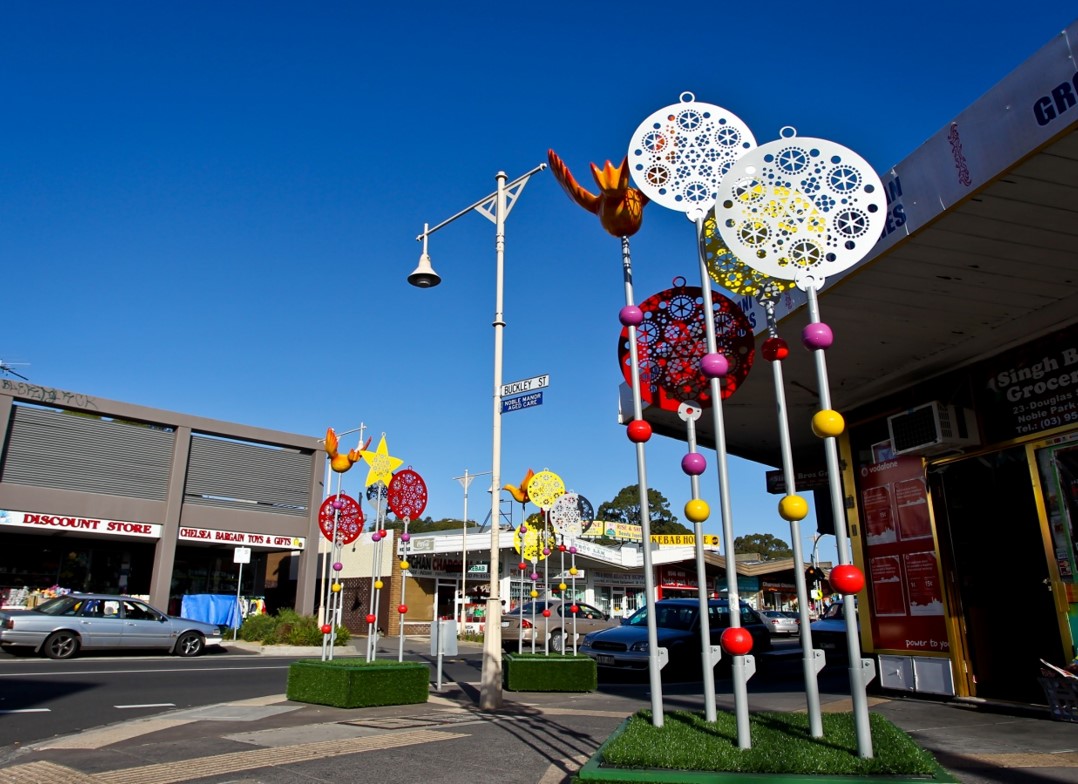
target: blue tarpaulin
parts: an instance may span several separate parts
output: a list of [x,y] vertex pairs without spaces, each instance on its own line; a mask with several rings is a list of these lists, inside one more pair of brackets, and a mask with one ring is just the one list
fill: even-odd
[[184,595],[182,599],[181,612],[182,617],[194,620],[236,628],[240,625],[240,613],[236,595],[199,594],[197,595]]

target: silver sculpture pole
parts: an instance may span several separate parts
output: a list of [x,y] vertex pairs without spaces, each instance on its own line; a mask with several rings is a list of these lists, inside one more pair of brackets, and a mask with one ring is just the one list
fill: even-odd
[[[653,727],[662,727],[664,723],[661,670],[667,661],[667,650],[658,648],[657,629],[655,611],[655,580],[650,538],[650,515],[644,441],[635,443],[638,480],[645,586],[645,600],[647,612],[648,665]],[[629,324],[628,328],[629,336],[633,413],[634,421],[643,421],[636,325]],[[621,237],[625,300],[626,307],[634,306],[631,259],[629,237]]]
[[[709,388],[712,401],[712,414],[715,442],[723,537],[723,549],[726,559],[727,599],[731,629],[741,627],[740,606],[734,549],[733,516],[731,500],[721,385],[721,379],[715,375],[709,379]],[[732,656],[732,682],[739,749],[751,749],[751,737],[748,708],[747,681],[755,672],[755,658],[750,654]],[[710,281],[704,256],[699,252],[699,261],[707,350],[708,354],[717,354],[717,343]],[[705,212],[701,210],[690,216],[696,223],[698,237],[703,237]]]

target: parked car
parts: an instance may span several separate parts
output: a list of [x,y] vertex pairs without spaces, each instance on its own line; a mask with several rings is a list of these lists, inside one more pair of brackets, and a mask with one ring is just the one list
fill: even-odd
[[30,648],[52,659],[70,659],[81,650],[128,649],[163,649],[180,656],[188,657],[202,654],[207,645],[216,645],[222,642],[221,630],[217,625],[187,619],[171,617],[140,600],[124,596],[101,594],[69,594],[49,600],[34,608],[23,610],[7,610],[0,612],[0,645],[4,648]]
[[[502,615],[502,645],[505,650],[517,650],[518,643],[522,652],[530,652],[533,639],[537,650],[545,650],[543,634],[549,635],[549,650],[560,653],[567,647],[571,651],[574,622],[572,610],[573,602],[553,599],[528,602]],[[586,634],[620,624],[621,618],[604,613],[596,607],[576,601],[577,609],[575,627],[578,645]],[[543,616],[543,610],[549,607],[551,614],[549,618]]]
[[848,660],[848,646],[843,602],[836,602],[829,606],[824,612],[820,619],[811,623],[810,627],[813,646],[824,651],[829,662],[843,662]]
[[763,622],[771,634],[778,635],[782,634],[789,635],[795,635],[799,633],[800,629],[800,619],[794,614],[776,610],[763,610],[758,612]]
[[[699,628],[699,601],[695,599],[665,599],[655,602],[658,646],[667,648],[669,658],[667,668],[676,673],[701,669],[701,648]],[[588,634],[578,651],[595,659],[598,667],[631,670],[645,670],[648,665],[648,609],[645,605],[620,626]],[[753,641],[752,653],[760,653],[772,649],[770,633],[757,614],[750,606],[741,603],[740,625],[751,633]],[[728,600],[709,600],[708,615],[711,644],[718,645],[723,631],[731,625]],[[725,656],[723,661],[729,661],[731,657]]]

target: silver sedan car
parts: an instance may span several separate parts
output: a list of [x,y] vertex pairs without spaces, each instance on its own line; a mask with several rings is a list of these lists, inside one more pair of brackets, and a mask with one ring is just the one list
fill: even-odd
[[187,657],[201,654],[207,645],[219,645],[222,641],[221,629],[216,625],[187,619],[170,617],[140,600],[129,597],[103,594],[70,594],[52,599],[34,608],[25,610],[7,610],[0,612],[0,645],[4,648],[30,648],[52,659],[70,659],[82,650],[121,649],[162,649],[174,654]]
[[768,610],[760,610],[759,615],[771,634],[776,635],[782,634],[793,635],[799,634],[800,630],[800,619],[795,615],[786,611]]

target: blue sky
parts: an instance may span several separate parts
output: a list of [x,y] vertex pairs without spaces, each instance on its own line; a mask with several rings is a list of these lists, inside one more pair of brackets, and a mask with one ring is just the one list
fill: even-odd
[[[495,227],[479,214],[467,215],[431,237],[430,253],[443,285],[423,292],[405,283],[419,256],[416,235],[492,192],[499,169],[514,179],[557,151],[584,185],[594,190],[587,164],[621,159],[639,122],[686,91],[740,115],[762,144],[786,126],[851,147],[881,172],[899,161],[1075,19],[1074,3],[848,3],[657,7],[652,3],[564,3],[9,2],[0,5],[0,245],[5,311],[0,357],[38,385],[318,437],[330,426],[342,432],[362,424],[427,481],[432,518],[460,516],[464,497],[455,476],[490,470]],[[505,382],[550,373],[544,405],[503,416],[502,480],[516,484],[527,468],[552,470],[597,507],[636,480],[635,453],[617,422],[617,311],[624,303],[618,242],[566,197],[548,170],[531,179],[506,222]],[[652,204],[632,245],[636,301],[669,287],[677,275],[698,281],[692,226],[684,217]],[[764,467],[733,459],[731,469],[734,534],[772,533],[789,542],[791,532],[764,489]],[[647,450],[649,480],[682,520],[690,484],[679,468],[685,444],[656,437]],[[714,511],[704,530],[721,533],[713,454],[701,491]],[[469,517],[484,519],[490,500],[478,479],[470,492]],[[363,465],[345,476],[345,489],[355,493],[367,474]],[[804,545],[815,527],[812,517],[802,524]],[[834,558],[830,536],[820,552]]]

